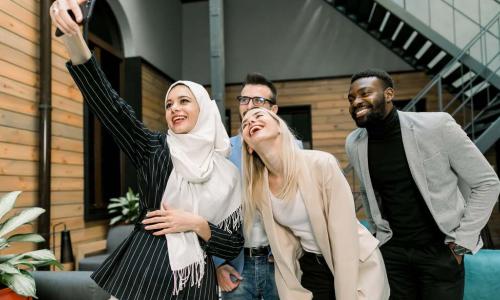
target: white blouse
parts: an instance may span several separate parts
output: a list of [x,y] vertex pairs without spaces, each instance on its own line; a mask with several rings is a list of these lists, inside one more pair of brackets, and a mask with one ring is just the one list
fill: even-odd
[[249,248],[254,248],[263,247],[269,245],[269,242],[267,236],[265,232],[263,223],[262,223],[260,215],[257,213],[255,213],[254,218],[252,224],[252,228],[250,232],[249,231],[250,236],[246,235],[246,230],[244,236],[245,240],[244,247]]
[[298,190],[296,197],[290,201],[286,201],[278,198],[271,194],[271,199],[273,216],[277,223],[289,228],[293,233],[293,234],[299,238],[301,245],[304,251],[318,254],[322,254],[320,250],[313,234],[311,225],[302,196]]

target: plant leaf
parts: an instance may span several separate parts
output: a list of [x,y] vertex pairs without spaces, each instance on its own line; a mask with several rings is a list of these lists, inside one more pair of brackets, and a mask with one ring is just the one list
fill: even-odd
[[5,274],[2,276],[6,285],[19,295],[30,297],[36,297],[36,293],[35,282],[32,276],[28,272],[27,274],[23,272],[22,274]]
[[0,256],[0,263],[3,263],[13,258],[14,257],[18,255],[14,254],[10,254],[8,255],[4,255]]
[[123,205],[120,203],[111,203],[113,204],[109,204],[107,208],[110,209],[118,207],[120,207]]
[[16,229],[18,227],[35,219],[41,214],[46,211],[44,209],[36,207],[32,207],[34,208],[29,208],[25,209],[19,213],[19,214],[12,217],[5,222],[0,230],[0,237],[3,236],[11,231]]
[[45,240],[41,235],[34,233],[29,233],[27,234],[17,234],[12,236],[7,239],[7,242],[32,242],[37,243],[44,242]]
[[123,216],[121,215],[114,217],[110,220],[110,225],[112,225],[116,223],[117,222],[122,219]]
[[6,194],[0,198],[0,219],[8,212],[14,207],[15,202],[21,191],[13,191],[15,192],[10,192]]
[[41,249],[43,250],[37,250],[24,253],[18,255],[10,259],[8,262],[12,264],[23,259],[31,259],[35,261],[50,260],[55,260],[55,256],[54,255],[51,251],[46,249]]
[[0,250],[5,248],[9,246],[8,241],[4,238],[0,238]]
[[10,274],[19,274],[20,272],[19,270],[12,265],[8,263],[1,263],[0,266],[0,272]]
[[20,261],[16,261],[15,267],[20,269],[20,267],[24,266],[30,270],[34,270],[35,269],[35,265],[29,261],[27,260],[18,260]]

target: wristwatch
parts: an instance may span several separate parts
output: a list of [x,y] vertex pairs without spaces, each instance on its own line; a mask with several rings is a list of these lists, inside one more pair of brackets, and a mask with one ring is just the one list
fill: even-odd
[[457,244],[453,244],[455,245],[449,248],[453,251],[453,252],[455,255],[459,255],[462,256],[466,254],[471,252],[471,251],[464,247]]

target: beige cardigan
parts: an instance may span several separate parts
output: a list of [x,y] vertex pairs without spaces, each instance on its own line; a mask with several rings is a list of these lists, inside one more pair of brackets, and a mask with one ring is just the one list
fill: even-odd
[[[368,299],[387,299],[389,295],[389,288],[382,257],[377,247],[379,243],[356,219],[353,197],[349,186],[335,158],[328,153],[311,150],[300,150],[297,161],[300,165],[301,173],[299,181],[299,189],[304,200],[307,211],[317,243],[330,269],[334,275],[334,282],[336,299],[341,300]],[[259,209],[275,260],[275,276],[279,295],[281,300],[301,300],[312,299],[312,293],[301,286],[300,279],[302,274],[298,261],[302,254],[302,249],[299,241],[288,228],[282,226],[274,221],[271,205],[269,196]],[[265,185],[266,194],[269,195],[268,185]]]

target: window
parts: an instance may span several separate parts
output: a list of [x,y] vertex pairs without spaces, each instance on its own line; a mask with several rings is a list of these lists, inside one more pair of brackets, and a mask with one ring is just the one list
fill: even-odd
[[308,104],[303,106],[288,106],[284,107],[280,106],[278,110],[278,114],[287,124],[292,130],[298,139],[302,141],[304,149],[312,149],[312,131],[311,112],[311,108]]
[[[84,109],[84,175],[85,179],[84,188],[84,217],[86,221],[91,220],[108,219],[107,206],[110,198],[117,197],[123,194],[124,186],[124,170],[125,158],[111,136],[85,104]],[[108,4],[104,1],[96,1],[93,17],[89,24],[89,39],[88,44],[102,68],[113,88],[120,93],[122,74],[121,70],[123,60],[121,40],[118,24]]]

